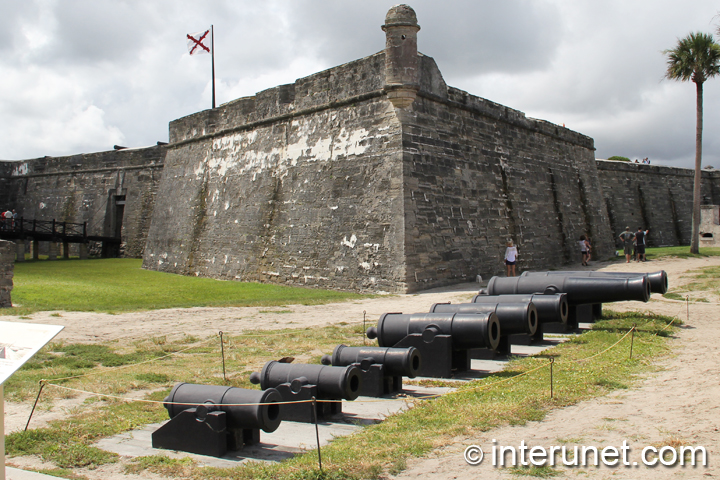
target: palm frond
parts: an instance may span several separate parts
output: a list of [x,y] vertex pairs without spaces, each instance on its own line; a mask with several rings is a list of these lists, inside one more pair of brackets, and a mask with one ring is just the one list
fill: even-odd
[[720,74],[720,46],[714,40],[712,35],[699,32],[695,32],[682,39],[678,40],[676,47],[663,52],[667,57],[667,65],[666,78],[684,81],[691,80],[696,83],[702,83],[709,78]]

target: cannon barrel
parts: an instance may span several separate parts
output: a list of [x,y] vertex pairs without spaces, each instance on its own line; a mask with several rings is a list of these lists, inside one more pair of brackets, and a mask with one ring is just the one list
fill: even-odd
[[183,411],[195,407],[205,408],[209,411],[222,411],[226,413],[228,420],[228,427],[239,429],[261,429],[267,432],[274,432],[281,423],[280,410],[280,404],[273,403],[282,401],[280,394],[273,388],[260,391],[232,387],[183,383],[178,383],[164,400],[164,405],[171,419]]
[[437,335],[451,335],[454,349],[490,348],[495,350],[499,344],[501,328],[496,313],[473,314],[451,313],[418,313],[414,314],[386,313],[380,316],[377,327],[368,328],[367,337],[371,339],[377,338],[379,346],[391,346],[396,344],[408,335],[413,334],[422,334],[430,339]]
[[489,295],[552,293],[567,293],[567,298],[569,305],[591,304],[633,300],[648,302],[650,295],[650,287],[647,277],[616,278],[606,277],[601,278],[579,277],[567,277],[559,275],[547,276],[491,277],[486,290]]
[[668,277],[666,271],[662,270],[661,271],[644,273],[640,272],[609,272],[587,271],[560,271],[532,272],[526,271],[520,276],[545,276],[560,275],[572,277],[613,277],[628,278],[642,276],[646,276],[650,284],[650,289],[651,293],[665,294],[668,290]]
[[540,295],[524,294],[496,295],[477,295],[472,299],[472,303],[512,303],[519,302],[521,303],[532,302],[536,308],[538,316],[538,321],[540,324],[547,323],[567,323],[569,312],[567,294],[563,293],[557,294]]
[[386,374],[390,376],[405,376],[411,378],[416,377],[421,366],[421,360],[420,355],[417,349],[413,347],[398,348],[388,347],[350,347],[343,345],[337,345],[334,350],[332,356],[328,355],[324,355],[321,361],[324,365],[345,366],[366,361],[372,364],[383,364]]
[[458,313],[473,314],[494,313],[497,315],[502,335],[523,334],[535,335],[538,325],[538,314],[537,309],[532,302],[527,302],[523,303],[517,302],[515,303],[464,303],[460,304],[442,303],[433,304],[430,310],[431,313]]
[[274,388],[281,384],[288,383],[292,384],[294,390],[298,390],[303,385],[308,384],[316,386],[320,398],[327,399],[339,399],[354,400],[359,395],[361,378],[357,367],[351,366],[341,367],[307,364],[293,364],[270,361],[265,364],[261,372],[251,373],[250,380],[253,384],[260,384],[262,389]]

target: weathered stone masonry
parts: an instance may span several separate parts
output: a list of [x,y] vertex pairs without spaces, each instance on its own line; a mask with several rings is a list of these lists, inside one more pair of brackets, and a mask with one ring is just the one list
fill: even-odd
[[222,106],[210,114],[202,112],[198,121],[192,116],[171,123],[171,142],[144,260],[145,267],[177,273],[235,279],[286,282],[361,290],[366,289],[395,290],[404,280],[402,261],[403,235],[401,131],[392,106],[381,96],[382,79],[368,74],[382,68],[383,58],[380,54],[302,79],[294,85],[283,86]]
[[[639,227],[651,229],[647,241],[650,247],[680,245],[689,245],[691,238],[693,178],[694,170],[685,168],[678,168],[622,162],[597,160],[598,172],[613,234],[617,237],[628,225],[633,233]],[[702,204],[707,205],[720,203],[720,171],[703,170],[702,175]]]
[[0,308],[12,307],[11,296],[11,292],[13,288],[14,260],[15,258],[15,243],[2,240],[0,240]]
[[47,157],[19,162],[1,162],[3,173],[0,177],[0,205],[4,208],[15,208],[20,216],[26,219],[49,220],[77,223],[88,222],[88,231],[91,235],[110,236],[122,235],[124,256],[141,257],[144,249],[154,205],[156,190],[161,177],[166,147],[156,146],[147,148],[131,149],[75,155],[66,157]]

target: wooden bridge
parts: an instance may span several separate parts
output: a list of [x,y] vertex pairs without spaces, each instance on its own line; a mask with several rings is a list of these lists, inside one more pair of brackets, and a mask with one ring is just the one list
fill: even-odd
[[49,242],[49,259],[56,259],[58,255],[58,245],[62,244],[63,258],[69,258],[69,244],[79,244],[79,255],[81,259],[87,258],[87,249],[89,242],[102,242],[102,257],[108,257],[117,256],[118,248],[121,242],[121,237],[115,237],[92,235],[87,234],[87,222],[81,223],[60,222],[55,220],[27,220],[23,218],[7,220],[0,221],[0,239],[12,241],[17,244],[17,261],[25,261],[25,241],[32,240],[32,259],[38,259],[39,251],[39,241]]

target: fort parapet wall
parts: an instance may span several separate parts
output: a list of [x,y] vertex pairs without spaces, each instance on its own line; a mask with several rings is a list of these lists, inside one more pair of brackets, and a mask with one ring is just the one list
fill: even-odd
[[382,93],[383,55],[379,54],[299,80],[295,85],[281,87],[170,123],[170,145],[144,258],[144,267],[169,272],[228,279],[251,280],[347,289],[395,291],[405,289],[401,126],[392,107]]
[[[633,233],[639,227],[650,229],[650,233],[647,238],[648,245],[652,247],[680,245],[689,245],[691,240],[692,216],[692,202],[694,169],[661,166],[602,160],[597,160],[598,177],[601,185],[612,232],[616,239],[628,225]],[[702,170],[702,205],[720,204],[720,171]]]
[[539,120],[527,118],[523,113],[445,85],[434,61],[423,56],[421,89],[411,111],[403,113],[403,144],[405,151],[405,199],[406,261],[416,289],[423,284],[434,286],[464,279],[473,279],[478,273],[487,276],[502,273],[506,242],[511,239],[519,250],[518,265],[521,270],[554,268],[579,259],[578,239],[583,233],[593,238],[597,259],[612,255],[613,248],[594,160],[593,140],[576,132]]
[[61,222],[82,223],[87,222],[88,234],[100,236],[122,236],[124,256],[141,257],[144,249],[154,205],[156,191],[161,177],[166,149],[163,145],[145,148],[117,150],[63,157],[49,157],[13,162],[0,162],[0,207],[15,209],[21,218],[39,220],[56,220]]
[[414,291],[501,272],[506,241],[512,239],[519,247],[521,268],[552,268],[576,259],[575,242],[583,232],[595,238],[597,255],[610,256],[614,248],[596,171],[592,139],[453,88],[448,88],[432,58],[419,55],[419,95],[410,108],[395,108],[384,91],[385,52],[379,53],[238,101],[172,122],[169,149],[144,259],[144,267],[181,274],[359,290]]

